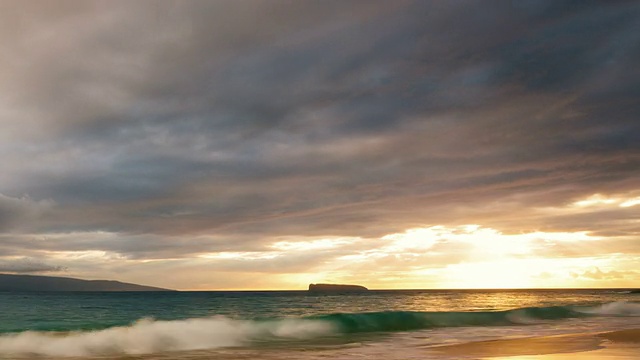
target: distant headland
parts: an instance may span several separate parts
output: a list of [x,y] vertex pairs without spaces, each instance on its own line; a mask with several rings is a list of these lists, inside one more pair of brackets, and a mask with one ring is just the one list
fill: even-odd
[[140,285],[110,280],[85,280],[73,278],[29,275],[0,274],[0,292],[7,292],[15,291],[34,292],[57,291],[85,291],[108,292],[131,291],[176,291],[174,290]]
[[308,291],[313,292],[364,292],[369,290],[366,287],[358,285],[333,284],[332,284],[310,284],[308,290]]

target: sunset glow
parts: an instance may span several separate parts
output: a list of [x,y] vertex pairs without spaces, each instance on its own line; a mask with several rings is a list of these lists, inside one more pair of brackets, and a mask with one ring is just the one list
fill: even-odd
[[419,288],[637,287],[640,282],[640,113],[638,102],[638,5],[633,2],[517,2],[351,1],[59,1],[2,2],[0,13],[0,164],[0,273],[48,275],[117,280],[182,290],[267,289],[306,289],[311,282],[355,283],[374,289]]

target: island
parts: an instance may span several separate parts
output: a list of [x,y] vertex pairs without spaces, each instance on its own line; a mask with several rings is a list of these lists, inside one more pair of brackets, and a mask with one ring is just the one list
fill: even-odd
[[73,278],[31,275],[0,274],[0,292],[47,292],[58,291],[62,292],[69,291],[78,291],[87,292],[91,291],[100,292],[124,292],[129,291],[133,292],[148,291],[176,291],[168,289],[141,285],[110,280],[85,280]]
[[365,292],[369,290],[366,287],[358,285],[331,284],[310,284],[308,290],[308,291],[313,292]]

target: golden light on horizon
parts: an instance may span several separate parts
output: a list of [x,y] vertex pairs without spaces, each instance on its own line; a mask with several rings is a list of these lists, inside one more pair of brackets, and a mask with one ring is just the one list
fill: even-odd
[[[269,273],[268,280],[248,283],[232,289],[304,289],[311,282],[336,282],[361,284],[373,289],[428,288],[506,288],[630,286],[638,276],[634,269],[639,265],[632,258],[621,253],[615,257],[606,251],[612,238],[583,231],[531,231],[519,233],[509,233],[478,224],[466,224],[455,226],[436,225],[412,228],[404,231],[371,238],[345,237],[276,237],[264,248],[253,251],[234,251],[202,252],[188,259],[177,257],[149,260],[125,258],[120,253],[111,251],[62,251],[48,252],[47,256],[63,267],[81,262],[89,266],[108,266],[115,261],[125,261],[132,270],[128,273],[136,282],[154,284],[155,278],[142,274],[142,264],[172,268],[176,277],[181,279],[181,272],[198,273],[198,290],[215,289],[214,274],[222,272],[230,279],[238,277],[249,279],[260,278],[259,274]],[[72,239],[88,237],[108,239],[117,237],[117,233],[71,233],[65,235]],[[92,274],[73,271],[70,275],[89,278]],[[232,282],[228,281],[218,289],[229,289]],[[618,241],[634,241],[628,237],[617,236]],[[168,286],[180,288],[177,280]]]
[[524,266],[514,259],[505,259],[496,261],[465,264],[453,266],[447,271],[450,285],[449,288],[482,289],[492,289],[525,288],[533,287],[533,283],[531,279],[536,270]]
[[[379,244],[366,250],[351,251],[347,254],[328,259],[315,267],[313,271],[286,275],[281,278],[291,287],[300,288],[311,282],[328,282],[361,283],[370,287],[384,289],[401,288],[516,288],[581,286],[577,274],[588,274],[594,266],[600,266],[604,269],[612,268],[609,260],[594,258],[565,258],[560,252],[564,249],[598,251],[601,238],[584,231],[572,232],[550,232],[536,231],[517,234],[505,234],[495,229],[474,224],[449,227],[441,225],[409,229],[404,232],[385,235],[379,239],[357,240]],[[329,249],[338,251],[352,242],[342,238],[299,241],[276,242],[272,247],[290,251],[300,255]]]

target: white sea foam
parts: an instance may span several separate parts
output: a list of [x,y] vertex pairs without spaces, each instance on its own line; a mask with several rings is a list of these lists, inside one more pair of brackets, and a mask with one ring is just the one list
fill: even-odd
[[516,324],[529,325],[534,324],[543,323],[545,322],[544,320],[536,319],[532,317],[527,315],[525,312],[521,311],[514,311],[507,314],[506,317],[510,322]]
[[331,334],[336,330],[331,323],[319,320],[303,320],[290,319],[260,322],[235,320],[220,316],[170,321],[158,321],[150,319],[144,319],[126,327],[117,327],[96,331],[60,333],[34,332],[29,331],[16,334],[0,336],[0,355],[13,354],[47,356],[51,357],[132,354],[141,354],[168,351],[196,350],[240,346],[252,340],[268,338],[295,339],[304,339]]
[[640,316],[640,303],[623,301],[618,301],[604,304],[597,306],[588,308],[580,309],[578,311],[589,314],[595,315],[618,316]]

